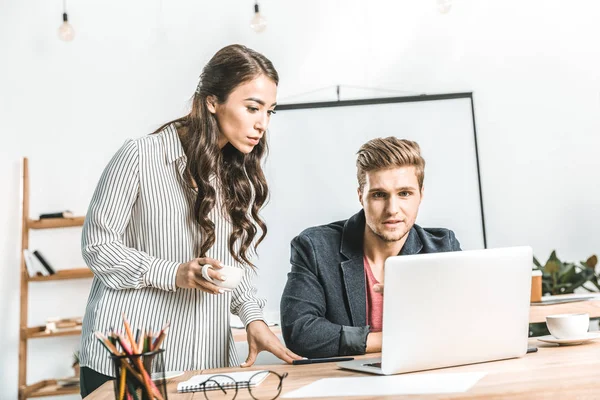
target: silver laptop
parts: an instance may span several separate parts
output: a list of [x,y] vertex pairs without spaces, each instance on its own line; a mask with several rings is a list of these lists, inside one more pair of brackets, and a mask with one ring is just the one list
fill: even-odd
[[527,350],[532,261],[532,249],[528,247],[505,248],[402,256],[389,257],[385,263],[382,357],[336,363],[339,367],[377,374],[387,375],[519,357],[525,355]]

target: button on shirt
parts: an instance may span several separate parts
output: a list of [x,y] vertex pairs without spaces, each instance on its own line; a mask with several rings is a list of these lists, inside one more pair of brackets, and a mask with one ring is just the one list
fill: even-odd
[[229,312],[238,315],[245,324],[264,317],[261,313],[266,301],[257,297],[252,281],[256,275],[254,270],[235,261],[229,252],[228,242],[232,227],[222,208],[218,189],[215,206],[208,216],[215,225],[216,244],[208,251],[207,256],[218,260],[223,264],[245,269],[244,279],[234,291],[216,296],[196,289],[176,288],[176,272],[179,265],[198,257],[201,236],[193,211],[196,192],[185,182],[186,157],[174,125],[169,125],[161,132],[126,142],[114,156],[104,171],[91,201],[82,234],[82,255],[94,275],[83,323],[81,343],[81,365],[106,375],[115,376],[108,353],[93,335],[95,331],[123,330],[122,312],[126,315],[133,329],[159,331],[165,322],[170,321],[171,326],[162,347],[165,351],[165,370],[192,370],[236,366],[239,362],[229,325]]

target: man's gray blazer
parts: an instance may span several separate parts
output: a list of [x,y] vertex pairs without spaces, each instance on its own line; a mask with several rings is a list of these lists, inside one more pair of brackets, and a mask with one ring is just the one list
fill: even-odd
[[[280,307],[283,338],[287,347],[299,355],[311,358],[364,354],[366,349],[366,340],[369,330],[366,319],[366,286],[363,256],[363,240],[365,225],[364,210],[347,220],[310,228],[305,230],[291,242],[291,270],[282,297]],[[414,224],[399,255],[456,251],[460,251],[460,245],[453,232],[446,229],[425,229]]]

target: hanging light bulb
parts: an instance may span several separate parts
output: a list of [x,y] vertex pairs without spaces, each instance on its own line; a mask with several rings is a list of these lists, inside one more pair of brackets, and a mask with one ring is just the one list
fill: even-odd
[[258,1],[256,1],[254,7],[254,15],[250,22],[250,26],[255,32],[260,33],[262,32],[266,29],[267,23],[266,19],[260,13]]
[[450,10],[452,7],[452,0],[436,0],[437,2],[438,11],[442,14],[447,14]]
[[72,26],[68,21],[68,16],[66,10],[66,0],[63,0],[63,22],[58,30],[58,35],[60,39],[66,42],[69,42],[73,40],[75,35],[75,32]]
[[68,22],[68,18],[67,13],[63,13],[63,22],[59,28],[58,30],[58,34],[60,39],[66,42],[72,41],[74,38],[75,33],[73,28],[71,24]]

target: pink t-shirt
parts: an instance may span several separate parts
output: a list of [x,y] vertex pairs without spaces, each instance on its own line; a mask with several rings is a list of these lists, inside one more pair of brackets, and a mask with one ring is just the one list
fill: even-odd
[[366,287],[366,307],[367,323],[370,327],[370,332],[382,332],[383,294],[375,292],[373,289],[374,285],[379,283],[374,276],[370,266],[366,257],[364,257],[364,263]]

